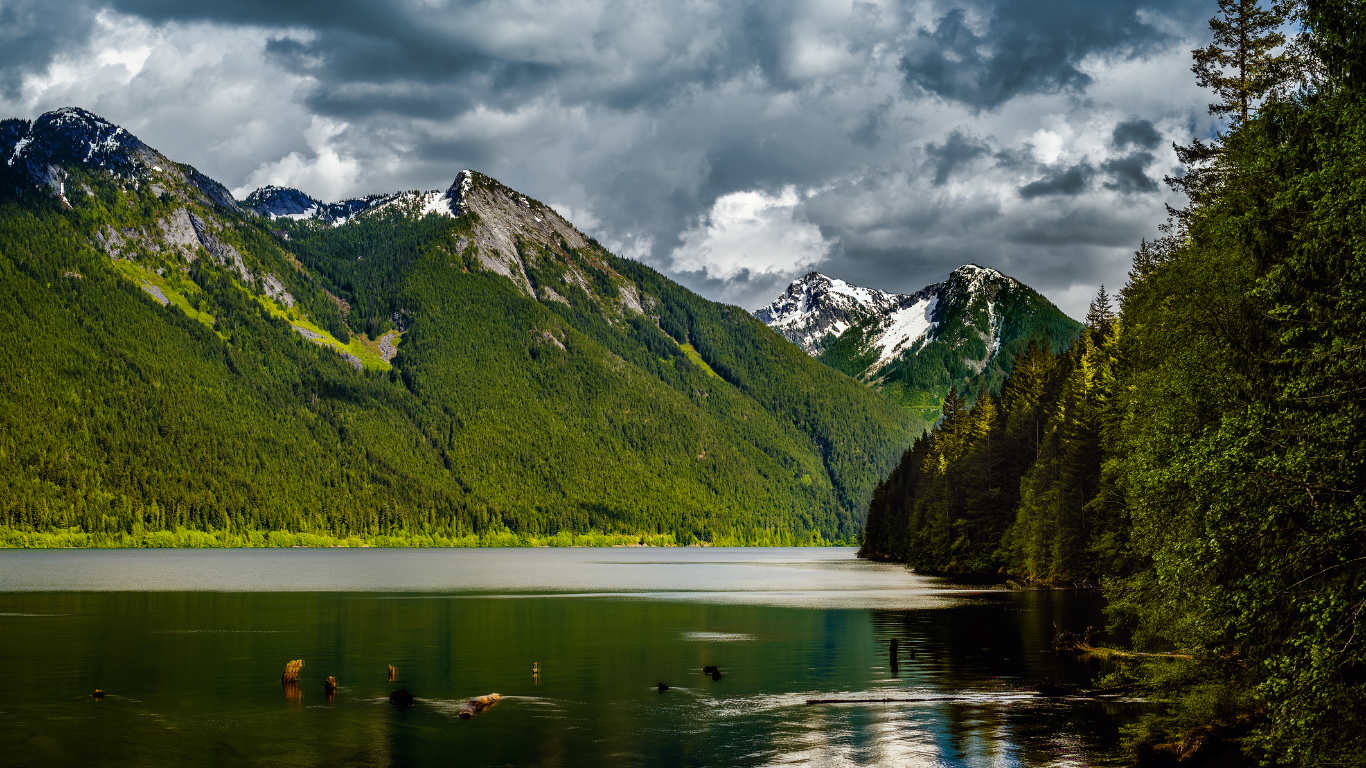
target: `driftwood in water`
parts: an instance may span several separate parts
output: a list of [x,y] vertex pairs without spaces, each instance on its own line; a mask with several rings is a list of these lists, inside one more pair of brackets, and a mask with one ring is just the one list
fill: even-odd
[[461,708],[459,712],[460,718],[467,719],[481,713],[497,704],[500,699],[503,698],[501,694],[496,693],[492,693],[487,695],[474,698],[466,702]]
[[101,700],[105,695],[102,689],[97,689],[90,695],[97,700]]
[[281,679],[284,682],[294,682],[298,680],[300,672],[304,665],[303,659],[288,661]]
[[325,693],[332,694],[337,690],[338,686],[337,679],[333,676],[328,676],[325,682]]
[[703,667],[704,674],[708,674],[712,676],[713,681],[719,681],[723,676],[723,674],[717,665],[708,665]]
[[396,676],[396,668],[391,663],[388,667],[388,677],[389,681],[393,681]]
[[400,689],[390,694],[389,701],[392,705],[402,710],[406,709],[414,704],[414,696],[405,689]]

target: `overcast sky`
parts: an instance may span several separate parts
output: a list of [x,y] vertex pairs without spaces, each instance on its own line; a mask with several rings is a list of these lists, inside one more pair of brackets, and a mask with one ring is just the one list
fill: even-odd
[[32,117],[59,106],[83,106],[223,182],[240,197],[263,184],[292,185],[326,201],[395,189],[445,189],[461,168],[474,168],[552,206],[617,253],[642,260],[707,296],[755,310],[811,268],[861,285],[894,291],[915,291],[967,262],[993,267],[1038,289],[1077,318],[1099,285],[1122,286],[1134,246],[1165,218],[1163,202],[1181,203],[1161,181],[1177,169],[1171,144],[1215,129],[1190,70],[1190,50],[1206,41],[1214,0],[1032,0],[827,1],[435,0],[114,0],[0,0],[0,116]]

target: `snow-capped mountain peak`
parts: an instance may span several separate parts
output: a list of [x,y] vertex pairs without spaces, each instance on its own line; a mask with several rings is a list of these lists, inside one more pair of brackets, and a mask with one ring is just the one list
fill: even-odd
[[474,171],[461,170],[448,190],[415,191],[375,194],[343,200],[335,203],[324,203],[297,189],[277,186],[267,186],[256,189],[242,201],[243,205],[258,214],[272,219],[287,218],[298,220],[314,220],[334,226],[345,224],[361,214],[374,214],[388,209],[399,208],[421,216],[433,213],[457,218],[466,208],[465,199],[472,189]]
[[241,204],[261,215],[265,215],[272,219],[283,217],[295,219],[306,219],[315,217],[323,204],[300,190],[270,185],[253,191]]
[[907,392],[939,391],[947,380],[964,391],[978,391],[981,386],[996,386],[1009,370],[1015,355],[1040,332],[1056,345],[1075,332],[1076,324],[1038,293],[991,268],[968,263],[954,270],[944,282],[932,284],[913,294],[898,294],[863,288],[813,271],[795,282],[775,301],[755,313],[759,319],[812,355],[879,388],[895,383],[902,397],[915,398]]
[[42,114],[35,120],[11,119],[0,122],[0,146],[6,150],[1,159],[6,173],[18,181],[39,187],[45,186],[60,195],[64,195],[65,168],[81,166],[104,170],[126,179],[134,179],[168,161],[126,130],[80,108],[66,107]]
[[755,316],[813,355],[818,355],[828,340],[838,336],[854,325],[873,316],[893,311],[910,297],[862,287],[813,271],[789,285],[785,293],[769,305],[755,312]]

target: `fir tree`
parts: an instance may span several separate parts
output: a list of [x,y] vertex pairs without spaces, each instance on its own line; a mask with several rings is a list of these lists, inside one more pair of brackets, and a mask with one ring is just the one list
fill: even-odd
[[1275,51],[1286,43],[1285,36],[1277,30],[1286,22],[1287,8],[1278,4],[1264,10],[1259,0],[1218,0],[1220,14],[1208,23],[1215,36],[1210,46],[1193,51],[1194,62],[1192,69],[1200,86],[1212,88],[1221,100],[1209,106],[1210,113],[1216,115],[1233,115],[1239,124],[1247,122],[1256,104],[1286,80],[1290,63],[1289,55]]

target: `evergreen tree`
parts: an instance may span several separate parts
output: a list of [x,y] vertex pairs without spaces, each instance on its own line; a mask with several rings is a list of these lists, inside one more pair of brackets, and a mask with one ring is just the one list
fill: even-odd
[[1238,124],[1246,123],[1257,103],[1286,80],[1290,64],[1289,54],[1275,52],[1287,42],[1279,29],[1286,21],[1288,9],[1285,5],[1272,5],[1268,10],[1262,7],[1260,0],[1218,0],[1220,15],[1212,19],[1209,25],[1214,34],[1213,42],[1207,47],[1193,51],[1194,63],[1192,69],[1200,86],[1212,88],[1221,100],[1209,106],[1210,113],[1216,115],[1233,115]]

